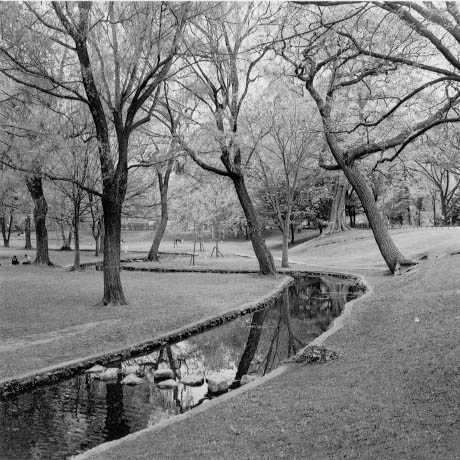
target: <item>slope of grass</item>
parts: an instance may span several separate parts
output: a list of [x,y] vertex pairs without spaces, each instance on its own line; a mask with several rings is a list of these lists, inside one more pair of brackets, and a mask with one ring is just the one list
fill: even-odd
[[[117,442],[109,450],[86,457],[101,459],[201,459],[205,458],[246,459],[324,459],[362,458],[369,459],[458,459],[460,450],[460,344],[458,337],[460,322],[459,289],[460,256],[441,255],[456,245],[455,238],[446,239],[447,230],[438,240],[431,232],[414,240],[414,235],[400,236],[399,244],[406,253],[430,250],[430,257],[414,270],[397,277],[374,275],[367,277],[374,291],[357,301],[343,328],[326,340],[326,346],[339,352],[341,359],[321,365],[295,365],[287,372],[253,389],[201,413],[155,432],[146,432],[134,439]],[[313,251],[323,251],[325,261],[331,260],[337,252],[343,264],[354,243],[348,234],[345,242],[316,247]],[[426,249],[427,242],[435,243]],[[362,249],[369,249],[369,241]]]
[[[355,230],[330,236],[319,238],[297,246],[288,252],[292,261],[305,263],[311,265],[319,265],[349,270],[354,269],[380,268],[387,269],[370,230]],[[407,257],[415,257],[423,253],[444,253],[460,249],[460,227],[439,227],[437,228],[417,228],[395,229],[390,232],[396,244]]]

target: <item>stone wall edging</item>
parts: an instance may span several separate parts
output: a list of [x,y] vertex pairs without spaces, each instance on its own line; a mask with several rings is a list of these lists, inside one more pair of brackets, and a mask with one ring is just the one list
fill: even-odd
[[[264,376],[259,378],[208,402],[204,405],[200,405],[182,414],[177,415],[161,422],[153,426],[145,428],[118,439],[100,444],[89,450],[80,454],[71,457],[72,460],[88,460],[101,453],[116,447],[124,442],[134,440],[146,434],[151,436],[167,427],[180,421],[186,420],[198,414],[208,410],[237,396],[260,386],[270,381],[284,373],[294,366],[299,365],[292,362],[282,364],[275,369]],[[314,276],[332,276],[356,281],[358,285],[365,290],[362,295],[346,303],[342,314],[336,318],[328,329],[296,353],[296,355],[302,354],[306,347],[322,345],[327,338],[334,334],[344,326],[344,319],[348,317],[356,304],[373,292],[372,287],[363,276],[350,273],[318,272],[312,272],[305,270],[286,270],[282,273],[289,274],[292,278],[303,276],[307,274]]]

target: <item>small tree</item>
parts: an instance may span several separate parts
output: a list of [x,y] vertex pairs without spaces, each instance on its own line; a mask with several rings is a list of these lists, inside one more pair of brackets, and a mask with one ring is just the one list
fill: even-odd
[[279,97],[274,98],[269,115],[267,133],[256,152],[260,174],[264,187],[261,196],[262,200],[272,208],[276,221],[282,232],[282,267],[289,267],[288,252],[289,235],[293,228],[296,218],[300,216],[300,209],[295,204],[302,198],[300,186],[307,187],[308,178],[312,183],[314,179],[314,160],[313,156],[315,145],[318,141],[311,117],[300,109],[292,99],[285,95],[283,102]]

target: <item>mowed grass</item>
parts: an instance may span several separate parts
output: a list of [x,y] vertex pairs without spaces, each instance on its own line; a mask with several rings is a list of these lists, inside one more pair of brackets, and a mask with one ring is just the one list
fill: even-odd
[[[368,279],[374,291],[357,301],[343,328],[327,339],[325,346],[339,352],[341,359],[320,365],[295,365],[287,372],[251,390],[192,417],[153,433],[146,432],[132,440],[121,441],[105,452],[86,456],[92,459],[213,459],[217,458],[234,459],[456,459],[460,458],[460,280],[460,255],[447,255],[443,252],[454,241],[433,241],[432,234],[418,240],[419,246],[410,239],[401,245],[403,250],[419,252],[427,248],[431,256],[415,269],[400,276],[370,275]],[[348,250],[347,243],[338,243],[323,252],[332,259],[332,248],[343,254]],[[443,251],[435,253],[433,247],[423,248],[427,239]]]
[[[17,247],[3,248],[0,248],[0,264],[4,266],[11,265],[11,259],[15,254],[21,264],[26,253],[33,263],[36,255],[35,249],[31,250],[26,250]],[[51,262],[59,267],[69,265],[73,265],[74,257],[74,252],[72,251],[49,250],[49,257]],[[81,251],[80,256],[80,263],[91,262],[101,260],[101,257],[95,257],[93,251]]]
[[[139,268],[183,269],[187,270],[192,269],[204,270],[209,269],[230,270],[244,270],[259,271],[259,266],[256,257],[240,257],[231,255],[217,258],[204,254],[199,254],[195,259],[195,264],[190,264],[190,256],[180,256],[172,257],[160,255],[160,259],[158,262],[150,261],[139,261],[128,263],[123,265]],[[281,266],[279,262],[275,262],[277,267]]]
[[[296,246],[289,251],[290,261],[307,264],[311,266],[325,266],[330,268],[346,270],[361,269],[386,269],[385,263],[379,251],[378,247],[370,230],[354,230],[334,235],[318,238]],[[460,227],[446,227],[412,228],[395,229],[390,231],[395,243],[407,258],[415,258],[423,254],[440,254],[460,250]]]
[[256,275],[234,275],[182,273],[156,273],[122,272],[122,280],[129,305],[116,307],[97,307],[93,306],[102,298],[102,273],[94,271],[68,272],[58,268],[1,265],[0,273],[0,379],[4,380],[18,375],[86,356],[104,352],[152,339],[157,335],[211,315],[216,315],[239,307],[246,302],[253,301],[274,289],[280,282],[279,278]]

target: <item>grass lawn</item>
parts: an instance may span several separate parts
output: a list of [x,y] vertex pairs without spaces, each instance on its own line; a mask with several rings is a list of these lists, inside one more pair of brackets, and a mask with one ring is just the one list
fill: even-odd
[[233,275],[182,273],[154,273],[122,272],[122,280],[130,306],[120,307],[93,307],[102,298],[102,273],[93,271],[81,272],[69,272],[56,268],[2,264],[0,271],[0,380],[6,379],[60,363],[151,339],[157,335],[206,317],[224,312],[265,295],[280,283],[280,279],[255,275]]
[[[428,250],[431,256],[414,270],[397,277],[389,276],[374,270],[367,278],[374,291],[357,301],[343,328],[327,339],[325,346],[340,352],[340,359],[321,365],[295,365],[283,374],[208,410],[154,432],[145,432],[132,440],[120,440],[107,451],[85,457],[101,459],[201,459],[205,458],[246,459],[327,459],[361,458],[371,459],[458,459],[460,450],[460,306],[460,257],[445,254],[459,245],[459,231],[446,229],[437,235],[432,230],[425,233],[401,232],[394,235],[404,252],[411,255]],[[319,262],[335,260],[344,267],[348,263],[372,265],[372,245],[366,235],[353,232],[342,237],[345,241],[299,251],[298,257],[314,252]],[[371,261],[366,261],[366,253],[354,254],[356,248],[369,252]]]
[[[160,255],[160,262],[141,261],[133,262],[124,265],[142,268],[160,268],[183,269],[212,269],[235,270],[259,270],[259,266],[255,257],[242,257],[229,255],[224,257],[215,258],[202,253],[195,257],[195,265],[190,265],[190,256],[176,256],[172,257],[168,255]],[[277,268],[281,264],[277,261],[276,261]]]
[[[32,261],[35,259],[35,250],[26,250],[17,247],[3,248],[0,248],[0,264],[4,266],[11,265],[11,259],[15,254],[21,263],[26,253]],[[52,263],[58,266],[72,265],[74,255],[73,251],[49,250],[49,257]],[[101,259],[101,257],[94,257],[93,252],[91,251],[81,251],[80,257],[81,259],[81,263],[97,261]]]
[[[386,266],[383,260],[370,230],[355,230],[327,237],[315,239],[292,248],[289,252],[290,260],[314,266],[318,265],[336,269],[348,270],[359,269],[379,269],[386,270]],[[440,254],[460,249],[460,227],[439,227],[437,228],[411,228],[395,229],[390,232],[396,244],[407,257],[416,257],[423,253]]]
[[[355,230],[335,235],[315,238],[290,248],[289,255],[293,268],[302,267],[308,267],[314,270],[321,268],[332,270],[377,270],[381,272],[387,269],[370,230]],[[390,231],[396,243],[408,257],[415,257],[425,252],[440,253],[456,250],[460,250],[460,227],[451,227],[421,228],[407,227]],[[211,268],[216,267],[241,268],[258,269],[251,243],[247,241],[225,241],[218,244],[225,257],[216,259],[210,257],[213,244],[205,242],[205,252],[200,254],[196,259],[196,265]],[[126,235],[130,250],[143,250],[147,251],[150,243],[145,239],[146,235],[141,232]],[[278,267],[281,256],[280,235],[275,235],[266,239],[267,245],[271,250]],[[185,240],[178,248],[173,248],[172,241],[164,240],[160,247],[161,251],[179,251],[192,252],[194,243]],[[165,266],[177,267],[177,262],[166,258],[159,263]],[[252,260],[233,256],[236,254],[251,256]],[[188,266],[189,258],[184,258],[183,263]],[[305,233],[304,237],[311,236],[311,231],[310,234]]]
[[[357,271],[365,274],[374,291],[357,301],[343,328],[328,338],[325,344],[340,353],[340,359],[321,365],[295,365],[283,374],[214,407],[156,432],[145,432],[133,440],[120,440],[108,450],[87,457],[108,459],[281,458],[458,459],[460,450],[460,344],[458,337],[460,322],[460,257],[449,253],[460,249],[460,228],[436,228],[432,229],[401,229],[392,232],[396,243],[407,256],[413,257],[426,252],[430,257],[413,270],[397,277],[388,276],[370,231],[357,231],[311,240],[290,249],[291,260],[314,269]],[[100,299],[102,282],[100,272],[71,273],[57,269],[3,265],[0,269],[1,317],[0,374],[3,378],[142,340],[208,315],[236,307],[273,289],[279,280],[252,275],[228,275],[122,272],[130,304],[128,308],[97,308],[90,306]],[[255,260],[233,257],[200,261],[217,267],[251,265]],[[226,242],[221,245],[223,254],[252,253],[249,243]]]

